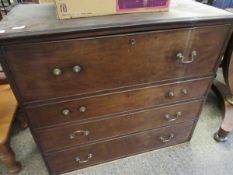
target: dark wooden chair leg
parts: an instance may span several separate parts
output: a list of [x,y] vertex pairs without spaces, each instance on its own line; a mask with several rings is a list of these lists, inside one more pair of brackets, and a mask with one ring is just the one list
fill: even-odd
[[15,160],[15,155],[11,148],[10,149],[9,143],[5,143],[7,144],[0,145],[0,162],[6,165],[7,167],[7,169],[8,173],[12,174],[17,173],[21,170],[21,164]]

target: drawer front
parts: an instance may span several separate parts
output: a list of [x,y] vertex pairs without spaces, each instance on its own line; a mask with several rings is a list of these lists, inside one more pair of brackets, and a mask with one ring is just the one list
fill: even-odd
[[4,47],[5,53],[5,57],[15,78],[15,81],[24,101],[28,102],[66,96],[92,93],[98,91],[107,90],[158,81],[175,79],[185,77],[191,77],[201,75],[206,75],[212,73],[229,28],[229,26],[213,26],[209,27],[164,31],[153,32],[113,36],[99,38],[70,40],[60,42],[56,42],[11,46]]
[[196,101],[185,104],[182,104],[144,111],[129,114],[101,120],[80,124],[76,124],[58,127],[51,129],[44,129],[41,131],[36,132],[36,136],[39,143],[44,152],[54,151],[63,149],[72,146],[78,145],[109,138],[127,134],[142,131],[156,128],[186,121],[190,121],[195,120],[199,112],[203,102],[201,101]]
[[97,143],[90,145],[79,147],[65,151],[57,152],[49,154],[46,157],[49,167],[53,174],[58,174],[86,167],[92,165],[97,164],[116,159],[143,152],[169,146],[187,141],[191,133],[193,127],[191,123],[182,123],[175,126],[165,127],[161,129],[147,131],[128,136],[123,137],[112,140]]
[[112,94],[108,94],[87,98],[72,101],[49,105],[28,109],[27,112],[30,122],[34,128],[43,127],[58,124],[62,124],[70,122],[97,118],[97,117],[116,114],[117,113],[129,111],[134,111],[137,109],[142,109],[159,105],[173,103],[178,101],[185,100],[192,98],[198,98],[203,97],[206,93],[209,86],[213,79],[206,79],[192,81],[182,82],[177,82],[172,84],[168,84],[160,86],[155,86],[127,91],[119,93]]

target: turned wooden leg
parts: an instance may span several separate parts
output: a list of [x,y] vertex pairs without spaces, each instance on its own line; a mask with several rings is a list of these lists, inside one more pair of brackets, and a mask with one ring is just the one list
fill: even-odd
[[0,145],[0,162],[6,165],[7,167],[7,172],[11,174],[18,173],[21,169],[21,164],[15,160],[15,155],[11,148],[10,149],[9,143],[5,143],[7,144]]
[[216,94],[221,101],[221,106],[222,104],[224,118],[220,128],[214,135],[214,139],[218,142],[225,142],[228,140],[228,136],[229,134],[233,129],[233,96],[229,93],[228,88],[225,84],[221,83],[222,82],[215,81],[214,84],[213,89]]

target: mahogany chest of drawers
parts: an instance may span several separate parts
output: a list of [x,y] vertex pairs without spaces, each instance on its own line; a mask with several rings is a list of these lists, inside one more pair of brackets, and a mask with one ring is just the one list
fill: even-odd
[[0,31],[1,63],[21,107],[27,116],[32,134],[51,174],[59,174],[116,159],[189,141],[210,88],[222,55],[232,32],[233,15],[230,13],[191,1],[173,0],[170,12],[120,15],[112,16],[85,18],[61,21],[56,20],[54,7],[50,5],[22,5],[15,7],[11,13],[0,22]]

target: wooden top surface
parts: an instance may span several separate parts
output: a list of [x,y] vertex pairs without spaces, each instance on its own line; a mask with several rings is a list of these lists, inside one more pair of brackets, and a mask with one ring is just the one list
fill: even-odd
[[12,91],[9,85],[1,85],[0,88],[0,143],[5,143],[5,142],[7,139],[13,120],[15,112],[17,108],[17,103]]
[[[20,5],[16,6],[0,23],[0,39],[6,39],[23,36],[28,36],[50,34],[73,32],[88,31],[86,30],[100,29],[119,28],[132,26],[167,23],[180,22],[186,22],[195,24],[195,22],[202,21],[210,20],[229,19],[233,19],[233,14],[224,10],[218,9],[214,7],[209,6],[190,0],[171,0],[171,7],[169,12],[163,12],[127,14],[94,17],[73,19],[65,20],[59,20],[56,18],[56,14],[54,5],[50,4],[46,4],[40,5],[36,4]],[[12,29],[12,27],[19,27],[22,26],[26,27],[22,29]]]

